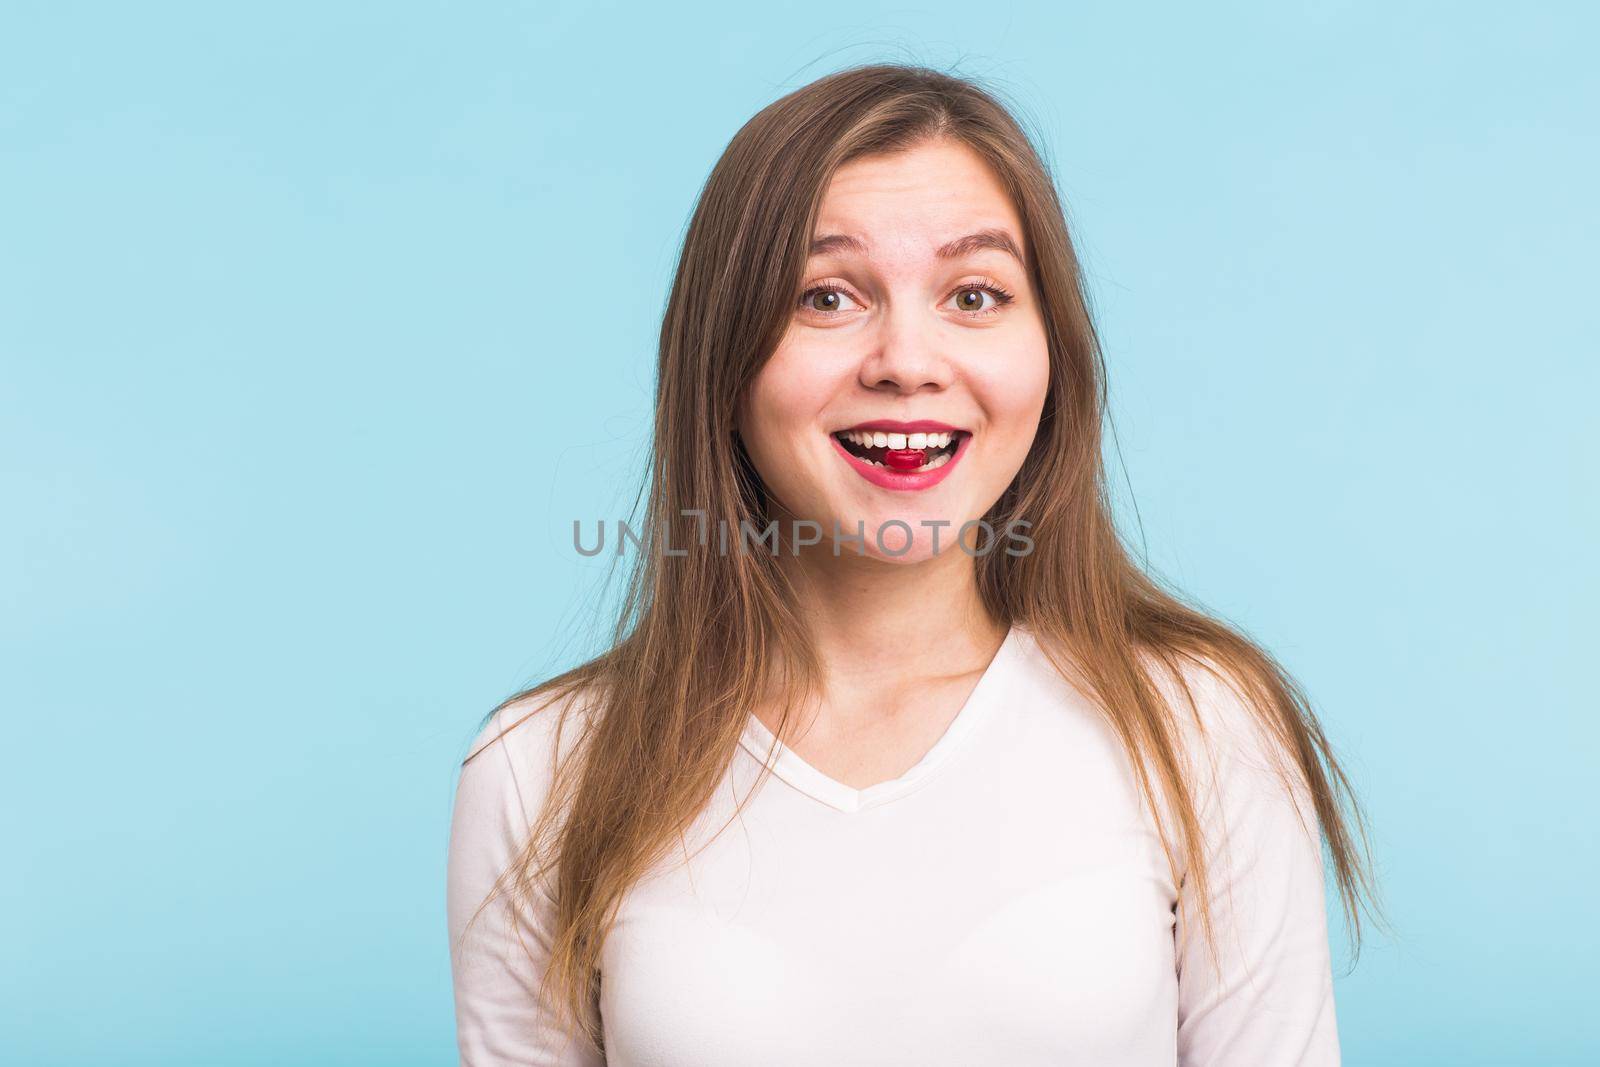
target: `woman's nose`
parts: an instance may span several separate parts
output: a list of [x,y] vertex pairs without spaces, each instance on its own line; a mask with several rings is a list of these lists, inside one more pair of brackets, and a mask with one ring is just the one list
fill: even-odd
[[953,368],[942,347],[949,339],[939,337],[937,314],[912,305],[903,304],[885,312],[880,329],[867,335],[869,348],[861,363],[858,379],[865,388],[909,395],[925,389],[937,391],[949,387],[953,378]]

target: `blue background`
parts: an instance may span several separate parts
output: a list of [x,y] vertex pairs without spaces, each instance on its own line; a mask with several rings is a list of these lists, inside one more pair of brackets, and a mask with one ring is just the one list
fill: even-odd
[[1597,734],[1590,678],[1597,583],[1595,251],[1600,230],[1594,7],[1580,4],[840,5],[7,4],[0,29],[0,670],[4,707],[3,1059],[25,1064],[439,1064],[454,1057],[442,870],[457,760],[493,703],[594,646],[590,606],[604,566],[571,551],[571,519],[621,516],[644,459],[658,318],[693,197],[730,135],[764,103],[842,65],[887,57],[953,67],[1003,90],[1044,133],[1088,269],[1111,368],[1123,513],[1155,567],[1270,646],[1303,679],[1369,802],[1395,935],[1379,938],[1337,989],[1343,1044],[1351,1064],[1573,1064],[1600,1059],[1592,1018]]

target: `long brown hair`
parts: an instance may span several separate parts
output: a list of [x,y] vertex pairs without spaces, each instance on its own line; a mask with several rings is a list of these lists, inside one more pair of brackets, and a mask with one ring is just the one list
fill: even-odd
[[995,97],[969,80],[918,66],[873,63],[826,76],[769,104],[736,133],[706,182],[686,234],[661,330],[653,449],[642,518],[644,533],[608,652],[502,702],[562,716],[582,706],[580,742],[562,764],[523,851],[494,888],[526,902],[545,885],[555,903],[545,989],[598,1047],[602,1039],[592,1010],[603,938],[626,892],[694,821],[730,765],[740,733],[757,701],[793,708],[821,674],[791,587],[769,551],[659,553],[657,539],[692,546],[708,528],[765,527],[767,496],[735,432],[737,402],[789,327],[819,207],[831,176],[843,163],[938,138],[957,139],[981,155],[1011,195],[1024,227],[1031,276],[1046,327],[1050,364],[1048,393],[1035,443],[1013,482],[984,518],[996,529],[1025,517],[1036,548],[1026,556],[995,552],[974,559],[982,600],[995,621],[1027,626],[1059,670],[1090,695],[1124,746],[1158,823],[1168,863],[1193,886],[1208,940],[1212,939],[1205,850],[1180,739],[1180,721],[1147,669],[1159,663],[1181,683],[1182,661],[1225,672],[1280,748],[1284,766],[1312,801],[1353,943],[1359,951],[1361,909],[1373,899],[1361,812],[1305,696],[1274,658],[1240,632],[1185,601],[1135,564],[1115,529],[1100,453],[1106,404],[1105,369],[1076,256],[1053,181],[1021,125]]

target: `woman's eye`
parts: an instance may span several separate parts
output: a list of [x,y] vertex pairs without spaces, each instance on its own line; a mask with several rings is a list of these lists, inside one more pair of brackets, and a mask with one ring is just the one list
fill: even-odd
[[[1010,293],[997,285],[984,282],[964,285],[951,295],[957,310],[973,317],[994,314],[1014,299]],[[835,284],[810,287],[801,295],[800,304],[805,311],[825,316],[829,316],[860,307],[845,289]]]
[[809,289],[802,295],[801,303],[808,310],[826,314],[847,310],[846,303],[854,303],[844,290],[833,286],[822,286]]
[[[985,284],[973,284],[959,288],[953,296],[957,310],[977,314],[989,314],[1011,301],[1011,295],[998,287]],[[985,307],[985,297],[989,298],[990,303]]]

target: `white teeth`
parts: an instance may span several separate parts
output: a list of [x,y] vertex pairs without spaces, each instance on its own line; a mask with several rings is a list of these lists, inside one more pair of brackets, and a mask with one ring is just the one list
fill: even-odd
[[903,434],[874,431],[852,430],[840,432],[838,436],[849,442],[865,448],[914,449],[944,449],[950,447],[955,435],[949,432]]

